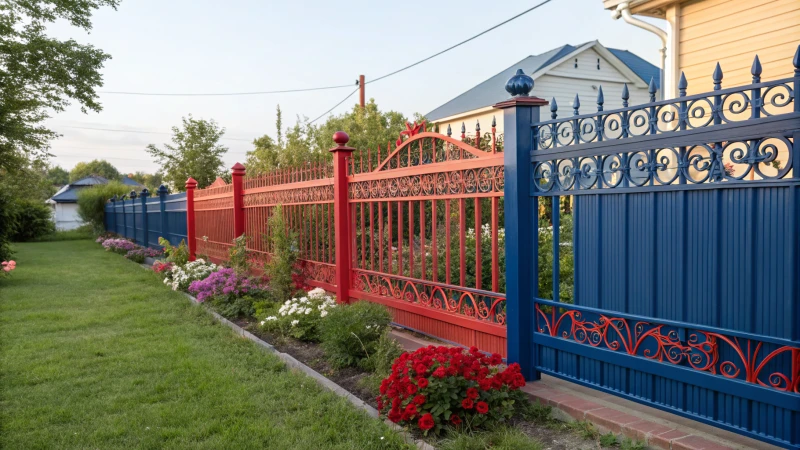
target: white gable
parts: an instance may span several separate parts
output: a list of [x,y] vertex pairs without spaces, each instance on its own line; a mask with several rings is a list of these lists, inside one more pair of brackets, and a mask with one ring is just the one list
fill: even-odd
[[571,57],[546,72],[547,75],[554,76],[573,78],[594,80],[598,82],[611,82],[622,83],[626,82],[631,83],[636,80],[630,80],[608,61],[592,48],[582,51],[578,56]]

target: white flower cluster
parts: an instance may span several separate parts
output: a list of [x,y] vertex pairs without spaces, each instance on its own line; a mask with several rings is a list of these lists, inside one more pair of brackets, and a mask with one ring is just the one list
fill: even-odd
[[164,279],[164,283],[170,286],[174,290],[187,290],[192,281],[202,280],[208,277],[210,274],[218,269],[217,265],[213,263],[208,263],[202,259],[189,262],[183,266],[174,266],[171,270],[170,276]]
[[[334,299],[326,294],[320,287],[308,292],[307,296],[287,300],[280,308],[278,312],[280,316],[288,318],[294,316],[309,316],[316,311],[321,319],[327,317],[329,308],[335,308],[336,304]],[[275,316],[270,316],[263,321],[262,325],[269,321],[274,321],[279,319]],[[293,327],[300,323],[300,319],[295,319],[290,322]]]
[[[492,233],[490,224],[481,224],[481,231],[482,239],[491,239]],[[475,238],[475,228],[468,228],[466,232],[466,236],[471,239]],[[498,228],[498,236],[499,240],[504,240],[505,236],[505,228]]]

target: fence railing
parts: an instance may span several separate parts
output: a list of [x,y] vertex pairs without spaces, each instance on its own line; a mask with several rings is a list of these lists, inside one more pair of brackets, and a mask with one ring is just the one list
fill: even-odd
[[[536,379],[543,372],[785,447],[800,448],[800,292],[797,283],[800,266],[800,240],[797,236],[800,206],[800,47],[793,77],[762,83],[759,59],[752,64],[753,84],[723,90],[721,67],[713,73],[715,91],[686,97],[686,81],[681,77],[678,98],[605,111],[600,91],[597,112],[581,114],[577,97],[571,117],[557,118],[557,107],[550,104],[551,120],[538,120],[546,102],[528,96],[534,81],[520,72],[506,85],[513,98],[497,106],[504,109],[506,129],[506,245],[509,359],[520,362],[526,376]],[[560,258],[552,258],[553,290],[551,298],[542,298],[536,279],[540,251],[537,208],[540,198],[552,199],[553,234],[559,233],[560,197],[574,195],[572,246],[565,250],[554,236],[551,253],[573,252],[574,268],[571,302],[560,301]]]
[[105,206],[105,213],[104,217],[106,230],[136,241],[139,245],[159,248],[158,237],[164,237],[173,245],[178,245],[180,241],[187,239],[186,202],[186,197],[185,193],[169,194],[166,186],[161,186],[155,196],[151,197],[149,191],[145,188],[139,193],[132,191],[121,198],[113,197]]

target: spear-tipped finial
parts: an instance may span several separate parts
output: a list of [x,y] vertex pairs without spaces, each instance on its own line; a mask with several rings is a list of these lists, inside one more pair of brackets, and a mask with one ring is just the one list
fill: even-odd
[[714,90],[720,90],[721,88],[721,83],[723,79],[723,73],[720,65],[718,61],[712,75],[713,82],[714,86]]
[[449,137],[451,137],[452,133],[451,126],[452,125],[448,124],[446,132],[446,135]]
[[475,130],[476,132],[480,132],[480,125],[479,120],[476,120],[476,125]]
[[576,93],[572,106],[574,115],[579,115],[580,102],[578,93],[577,95]]
[[758,55],[756,55],[754,59],[753,63],[751,67],[751,73],[753,77],[753,83],[757,83],[760,82],[760,78],[762,71],[762,67]]
[[163,195],[168,194],[168,188],[163,184],[161,184],[158,189],[158,194],[160,195],[165,194]]
[[800,75],[800,45],[798,45],[798,47],[794,56],[793,61],[793,65],[795,69],[795,75],[796,73],[799,77]]
[[623,107],[628,107],[629,93],[629,87],[628,89],[627,83],[624,83],[621,97],[623,101]]
[[550,103],[551,119],[556,119],[557,117],[558,106],[555,97],[553,97]]
[[494,115],[492,119],[491,127],[494,128],[496,127],[496,118]]
[[681,72],[681,76],[679,80],[678,86],[679,92],[679,96],[686,96],[686,92],[688,85],[684,72]]
[[654,77],[651,77],[651,79],[648,86],[648,92],[650,96],[650,102],[655,102],[656,100],[657,87],[655,81]]
[[462,135],[466,133],[466,131],[465,122],[462,122],[461,131]]
[[522,69],[518,69],[515,75],[508,80],[505,86],[506,91],[510,93],[512,97],[527,97],[534,86],[534,81],[530,76],[526,75]]
[[598,86],[597,105],[597,110],[598,112],[603,111],[604,97],[603,93],[602,86]]

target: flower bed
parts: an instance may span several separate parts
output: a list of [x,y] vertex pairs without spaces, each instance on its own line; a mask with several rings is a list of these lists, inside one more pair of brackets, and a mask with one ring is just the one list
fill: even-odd
[[137,245],[129,240],[117,238],[110,238],[112,239],[107,239],[102,242],[102,245],[106,250],[124,255],[131,251],[136,249]]
[[168,275],[163,281],[174,290],[179,290],[186,291],[192,282],[204,279],[219,268],[217,265],[201,259],[189,262],[182,266],[177,265],[173,266]]

